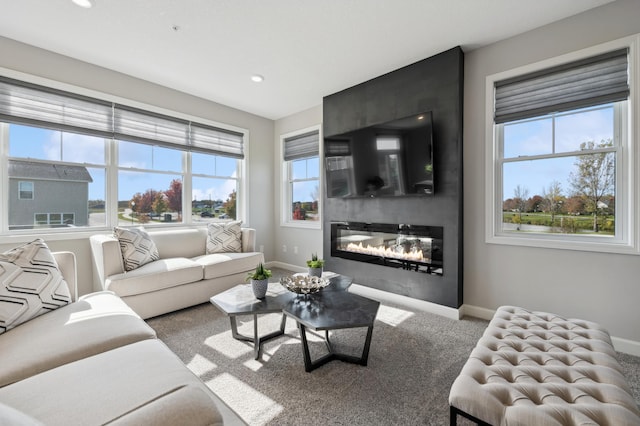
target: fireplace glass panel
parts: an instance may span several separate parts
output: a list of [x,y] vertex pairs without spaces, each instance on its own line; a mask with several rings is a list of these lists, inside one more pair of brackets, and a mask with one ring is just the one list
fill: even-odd
[[398,224],[383,224],[351,222],[332,223],[331,230],[332,248],[331,255],[337,257],[382,265],[390,267],[437,275],[443,275],[442,248],[442,227],[422,226]]

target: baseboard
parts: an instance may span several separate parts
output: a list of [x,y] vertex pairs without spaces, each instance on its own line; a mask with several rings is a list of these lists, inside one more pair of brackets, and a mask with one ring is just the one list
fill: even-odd
[[461,313],[461,317],[468,316],[481,319],[487,320],[491,320],[495,314],[495,310],[480,307],[472,305],[463,304],[460,309]]
[[265,262],[265,266],[269,268],[274,267],[280,268],[296,272],[303,272],[307,271],[307,268],[278,261],[268,261],[270,262]]
[[378,301],[395,303],[410,308],[442,316],[448,318],[457,320],[461,318],[459,310],[430,302],[396,294],[354,283],[351,286],[349,291]]
[[640,356],[640,342],[630,340],[622,338],[612,336],[611,339],[613,344],[616,351],[635,356]]
[[[640,356],[640,342],[634,341],[627,339],[611,336],[611,340],[615,350],[619,352],[635,356]],[[461,317],[466,315],[486,320],[491,320],[496,311],[472,305],[466,305],[466,304],[461,307]]]

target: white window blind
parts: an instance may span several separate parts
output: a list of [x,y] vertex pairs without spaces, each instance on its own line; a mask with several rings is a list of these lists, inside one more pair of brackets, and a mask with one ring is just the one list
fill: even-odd
[[627,48],[615,51],[512,78],[495,83],[495,123],[503,123],[543,115],[554,112],[565,111],[627,99],[629,95]]
[[165,145],[179,145],[184,146],[189,136],[189,122],[186,120],[181,120],[161,115],[116,104],[114,108],[114,135],[116,139],[146,143]]
[[52,123],[58,128],[75,132],[110,137],[113,127],[112,103],[56,90],[0,76],[0,120],[8,122],[44,127],[50,127]]
[[191,150],[198,151],[209,152],[213,151],[222,153],[226,156],[242,159],[244,157],[243,134],[200,124],[191,122],[190,127],[190,146]]
[[313,131],[304,134],[292,136],[284,139],[284,160],[289,161],[304,158],[314,157],[319,155],[319,131]]
[[0,121],[60,129],[75,132],[117,139],[164,146],[178,146],[182,149],[212,153],[235,158],[244,158],[243,133],[218,128],[207,125],[97,99],[0,76]]

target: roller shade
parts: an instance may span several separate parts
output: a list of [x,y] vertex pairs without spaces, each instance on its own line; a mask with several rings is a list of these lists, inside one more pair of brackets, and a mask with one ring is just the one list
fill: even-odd
[[627,48],[615,51],[536,72],[501,81],[495,83],[495,123],[501,123],[543,115],[554,112],[570,110],[585,107],[627,99],[629,95]]
[[43,127],[49,127],[53,124],[59,129],[93,135],[110,137],[113,127],[112,103],[20,81],[0,76],[0,121]]
[[317,156],[319,155],[319,133],[318,130],[286,138],[284,141],[284,160],[287,161]]
[[195,123],[191,123],[190,130],[190,146],[192,150],[197,151],[210,152],[214,151],[223,155],[240,159],[244,158],[243,134],[241,133],[224,130]]
[[114,110],[114,136],[116,139],[161,145],[175,145],[184,146],[189,137],[189,121],[182,120],[116,104]]

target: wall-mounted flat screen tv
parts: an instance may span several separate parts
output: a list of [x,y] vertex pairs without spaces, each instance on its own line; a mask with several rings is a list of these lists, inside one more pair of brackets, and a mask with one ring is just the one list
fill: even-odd
[[327,196],[331,198],[394,197],[426,196],[434,194],[433,130],[432,115],[430,111],[341,134],[324,137],[325,172]]

